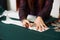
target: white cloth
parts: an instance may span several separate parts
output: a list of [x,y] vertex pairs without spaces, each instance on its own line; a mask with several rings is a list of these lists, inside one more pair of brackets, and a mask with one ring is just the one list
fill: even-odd
[[[18,12],[12,11],[5,11],[4,14],[6,16],[6,20],[4,22],[2,19],[1,23],[2,22],[6,24],[12,24],[17,25],[23,27],[24,27],[21,21],[13,20],[9,18],[14,18],[19,19]],[[36,16],[28,15],[27,19],[33,22],[34,22],[34,21],[36,18]],[[38,31],[41,32],[38,30],[36,30],[35,26],[31,27],[28,28],[32,30]],[[46,28],[47,31],[49,28]],[[44,31],[44,30],[43,29],[43,31]]]

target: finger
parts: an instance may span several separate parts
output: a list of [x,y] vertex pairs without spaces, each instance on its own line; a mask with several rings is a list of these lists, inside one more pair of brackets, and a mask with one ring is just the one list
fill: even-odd
[[42,21],[41,20],[41,24],[46,28],[47,28],[46,24]]
[[27,22],[28,28],[33,26],[31,24],[30,22]]
[[24,28],[25,26],[25,24],[27,23],[23,23]]
[[44,23],[43,25],[45,30],[48,30],[49,29]]
[[33,24],[29,23],[29,27],[32,27],[32,25]]
[[37,31],[39,28],[39,27],[35,22],[34,24],[36,28]]
[[34,25],[34,23],[30,23],[31,27],[35,26]]
[[36,30],[40,29],[38,28],[40,27],[36,26]]
[[27,25],[27,24],[23,24],[23,25],[26,29]]
[[41,19],[40,22],[41,23],[45,25],[44,21]]
[[42,28],[43,27],[39,26],[39,31],[42,32]]
[[30,28],[28,27],[32,25],[28,22],[30,21],[26,21],[26,25],[25,23],[26,28]]
[[42,23],[45,28],[47,28],[47,25],[44,23]]
[[30,27],[28,26],[30,25],[26,22],[23,22],[23,26],[26,28]]
[[36,30],[42,32],[42,27],[39,25],[37,25],[36,28]]
[[43,23],[43,25],[46,29],[47,28],[46,24]]
[[43,31],[45,31],[45,26],[44,28],[43,24],[40,24],[42,32]]
[[36,30],[42,31],[41,30],[40,26],[41,27],[39,24],[41,23],[37,24],[35,21],[34,23],[36,27]]
[[26,23],[25,26],[27,28],[29,28],[29,23]]

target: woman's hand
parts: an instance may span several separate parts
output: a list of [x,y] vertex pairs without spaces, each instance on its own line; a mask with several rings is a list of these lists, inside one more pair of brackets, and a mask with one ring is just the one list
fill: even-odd
[[39,30],[41,32],[45,30],[47,30],[48,27],[46,26],[43,20],[39,15],[34,22],[35,26],[36,26],[36,30]]
[[23,21],[22,19],[23,26],[26,28],[32,27],[31,26],[30,22],[26,19],[25,19]]

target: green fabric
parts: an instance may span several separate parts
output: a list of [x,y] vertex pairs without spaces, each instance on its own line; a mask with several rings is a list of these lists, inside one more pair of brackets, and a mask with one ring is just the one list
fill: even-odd
[[20,21],[20,19],[12,18],[10,18],[10,19],[18,21]]
[[6,16],[3,16],[0,18],[0,22],[2,20],[6,20]]
[[[42,32],[38,32],[33,30],[26,29],[22,27],[10,24],[11,25],[4,24],[0,22],[0,39],[3,40],[60,40],[60,32],[56,32],[52,29],[50,29],[46,31],[41,33]],[[48,25],[51,27],[52,27],[54,26]]]
[[51,17],[44,22],[47,23],[53,22],[57,20],[57,18]]
[[4,11],[4,10],[0,5],[0,15],[2,15]]

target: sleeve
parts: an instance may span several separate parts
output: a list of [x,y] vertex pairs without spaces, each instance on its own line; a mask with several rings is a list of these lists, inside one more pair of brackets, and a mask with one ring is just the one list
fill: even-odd
[[19,16],[20,20],[26,19],[28,14],[27,11],[27,7],[26,0],[20,0],[20,5],[19,12]]
[[49,16],[52,8],[53,2],[53,0],[46,0],[45,4],[43,8],[40,12],[39,11],[37,16],[39,16],[43,18],[43,19],[48,16]]

